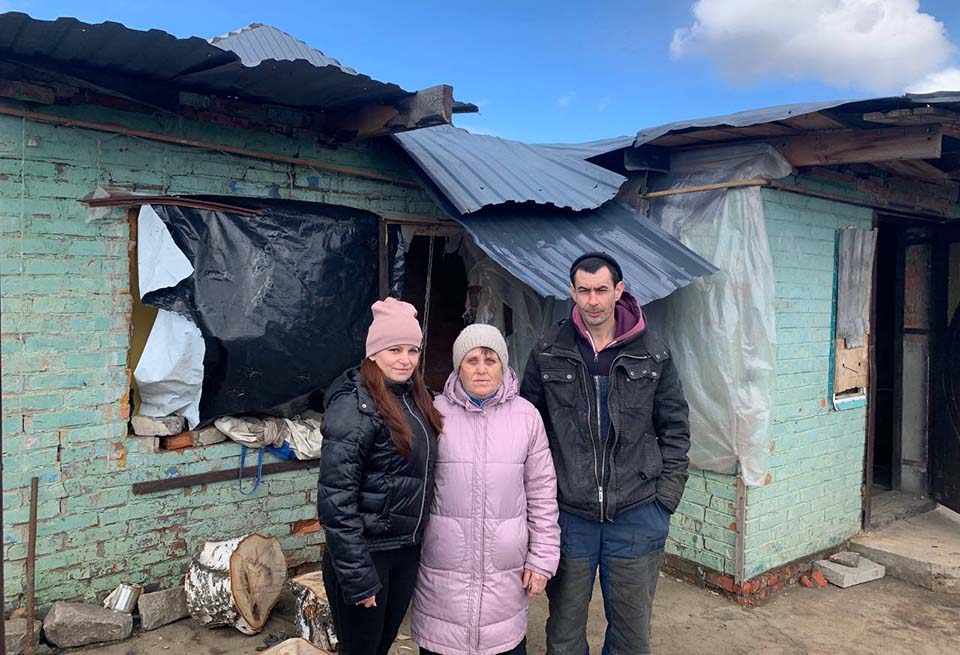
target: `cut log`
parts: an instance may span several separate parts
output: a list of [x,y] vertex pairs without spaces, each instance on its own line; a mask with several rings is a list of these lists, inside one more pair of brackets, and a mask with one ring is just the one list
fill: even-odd
[[330,655],[327,651],[321,649],[300,638],[292,638],[279,643],[265,651],[262,651],[261,655]]
[[261,630],[279,597],[286,579],[286,560],[282,549],[277,539],[253,533],[225,541],[205,543],[191,565],[186,577],[185,586],[187,606],[192,618],[207,627],[232,626],[244,634],[255,634]]
[[326,650],[335,651],[338,643],[321,572],[313,572],[296,577],[289,582],[290,589],[296,600],[295,609],[295,622],[301,636],[315,645]]

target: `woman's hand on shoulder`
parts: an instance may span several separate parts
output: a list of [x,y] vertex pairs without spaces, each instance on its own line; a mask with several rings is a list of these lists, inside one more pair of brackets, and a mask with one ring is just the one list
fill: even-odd
[[547,577],[534,571],[528,569],[524,569],[522,580],[523,587],[527,592],[528,598],[532,599],[544,591],[547,581]]

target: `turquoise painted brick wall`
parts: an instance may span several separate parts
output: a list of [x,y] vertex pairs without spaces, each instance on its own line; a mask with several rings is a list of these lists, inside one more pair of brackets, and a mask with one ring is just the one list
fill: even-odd
[[[291,566],[316,560],[321,534],[291,535],[291,522],[315,517],[315,474],[298,472],[269,476],[253,497],[240,497],[235,481],[135,497],[132,483],[213,470],[237,468],[239,449],[231,443],[167,454],[153,452],[153,440],[127,436],[127,357],[131,303],[128,221],[122,211],[92,222],[77,199],[91,192],[98,183],[149,192],[274,197],[425,214],[439,213],[422,190],[335,173],[175,146],[70,127],[59,127],[0,116],[0,272],[2,276],[3,478],[5,597],[10,606],[22,603],[30,477],[40,477],[36,586],[38,604],[102,596],[121,581],[175,584],[200,541],[255,531],[280,537]],[[180,120],[91,108],[51,108],[71,116],[371,170],[405,178],[411,174],[388,144],[330,150],[308,141]]]
[[838,412],[832,409],[830,379],[836,231],[845,226],[871,227],[871,209],[775,190],[762,190],[776,278],[777,368],[774,421],[768,482],[764,487],[748,489],[745,530],[745,579],[842,542],[860,531],[866,409],[862,408]]
[[736,528],[735,523],[736,477],[692,469],[681,502],[672,518],[670,530],[666,546],[666,552],[728,575],[735,575]]

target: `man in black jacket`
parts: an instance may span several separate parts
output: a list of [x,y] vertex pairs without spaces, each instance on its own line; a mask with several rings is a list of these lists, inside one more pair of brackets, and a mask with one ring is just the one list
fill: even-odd
[[596,572],[598,568],[608,626],[602,655],[646,654],[650,652],[650,615],[670,519],[682,496],[687,477],[689,440],[688,410],[677,372],[664,342],[648,328],[638,302],[625,288],[619,263],[606,253],[592,252],[575,260],[570,269],[571,291],[575,304],[571,315],[531,351],[520,392],[538,408],[543,416],[557,473],[561,534],[561,560],[559,570],[547,587],[550,614],[546,625],[548,655],[587,655],[586,622]]

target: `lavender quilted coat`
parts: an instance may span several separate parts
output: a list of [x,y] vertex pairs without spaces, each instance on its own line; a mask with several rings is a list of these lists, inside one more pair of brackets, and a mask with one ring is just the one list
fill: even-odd
[[444,430],[438,441],[438,459],[435,472],[436,489],[424,538],[412,619],[412,636],[421,647],[446,655],[492,655],[513,649],[527,634],[528,599],[521,583],[524,568],[551,577],[555,572],[561,555],[555,471],[542,420],[534,406],[518,395],[518,380],[512,369],[507,370],[497,395],[485,402],[482,409],[470,400],[454,372],[447,381],[443,395],[434,401],[444,418]]

